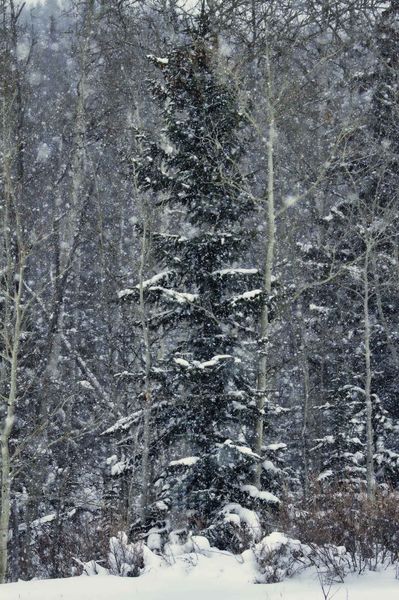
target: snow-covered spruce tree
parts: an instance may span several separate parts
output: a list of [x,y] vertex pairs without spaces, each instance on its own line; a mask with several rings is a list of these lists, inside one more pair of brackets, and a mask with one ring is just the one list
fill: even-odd
[[141,188],[163,207],[163,230],[153,234],[153,252],[161,271],[145,283],[145,301],[157,306],[157,314],[152,316],[150,326],[162,324],[165,332],[162,355],[152,369],[158,379],[163,374],[163,390],[154,396],[152,415],[159,435],[152,452],[161,453],[163,446],[168,461],[162,476],[155,482],[152,513],[155,520],[161,516],[169,525],[168,530],[181,527],[204,533],[219,547],[239,550],[262,534],[261,513],[278,504],[278,499],[269,491],[260,491],[252,485],[256,464],[262,459],[250,448],[255,420],[254,324],[261,294],[259,273],[249,265],[247,249],[251,241],[251,231],[246,225],[252,206],[240,168],[243,151],[243,131],[246,124],[234,89],[228,84],[218,64],[216,46],[204,13],[196,29],[188,32],[186,44],[171,50],[165,58],[149,57],[162,72],[163,80],[153,85],[154,98],[160,106],[165,126],[161,133],[163,143],[145,143],[147,148],[137,165]]

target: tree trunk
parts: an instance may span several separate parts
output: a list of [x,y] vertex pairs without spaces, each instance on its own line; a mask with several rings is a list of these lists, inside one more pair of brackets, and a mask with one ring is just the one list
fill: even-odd
[[148,253],[148,217],[144,206],[142,243],[139,276],[140,314],[144,347],[145,372],[145,376],[143,398],[143,439],[142,462],[142,488],[141,503],[142,519],[145,523],[148,514],[149,494],[149,486],[150,478],[149,467],[150,429],[150,415],[152,398],[151,381],[151,352],[144,294],[144,277],[146,261]]
[[[267,156],[268,176],[266,198],[267,235],[266,239],[264,272],[263,291],[264,295],[260,321],[260,355],[257,386],[258,395],[257,406],[257,418],[255,440],[255,452],[261,456],[262,452],[264,432],[264,412],[267,399],[268,371],[268,359],[267,361],[269,326],[269,303],[272,287],[272,273],[274,261],[275,237],[275,212],[274,189],[274,158],[275,124],[274,109],[272,105],[272,93],[271,72],[269,62],[267,62],[267,74],[268,78],[267,87],[269,122],[269,136],[267,146]],[[258,464],[256,470],[255,485],[260,486],[262,464]]]
[[369,307],[369,300],[370,296],[369,285],[369,266],[371,247],[367,240],[364,267],[364,335],[365,357],[365,391],[366,413],[366,462],[367,472],[366,476],[367,492],[367,496],[369,500],[373,500],[375,493],[374,450],[374,436],[372,418],[372,409],[371,386],[372,381],[370,340],[371,334]]
[[308,497],[309,493],[309,421],[310,399],[310,390],[309,367],[308,358],[305,345],[305,338],[303,330],[301,333],[301,366],[303,378],[303,387],[304,395],[303,414],[302,429],[301,433],[302,445],[303,475],[303,493],[305,501]]
[[12,476],[10,458],[10,451],[9,444],[13,429],[14,422],[15,408],[17,397],[17,383],[18,361],[21,335],[22,315],[22,308],[21,303],[23,284],[24,264],[22,256],[18,274],[18,284],[14,299],[14,323],[12,337],[12,344],[10,356],[10,368],[9,391],[7,402],[6,415],[0,438],[1,446],[1,459],[0,516],[0,584],[5,583],[7,575],[8,553],[8,542],[11,507],[11,486]]

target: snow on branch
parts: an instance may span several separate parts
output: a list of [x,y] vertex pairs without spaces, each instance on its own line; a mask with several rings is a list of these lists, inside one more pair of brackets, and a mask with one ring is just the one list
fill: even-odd
[[[170,270],[165,270],[142,282],[142,286],[145,290],[169,278],[173,272]],[[136,284],[133,288],[127,288],[122,290],[118,292],[118,300],[132,295],[136,295],[138,290],[140,289],[140,284]]]
[[199,457],[193,456],[188,456],[190,457],[185,457],[178,460],[174,460],[169,463],[169,467],[184,466],[192,466],[197,463],[200,459]]
[[259,299],[263,293],[263,289],[254,289],[256,290],[251,290],[237,296],[235,296],[229,300],[229,301],[233,307],[234,306],[239,303],[246,302],[251,302],[255,301]]
[[242,491],[248,493],[250,497],[268,502],[268,503],[272,503],[277,504],[281,501],[273,494],[271,492],[259,490],[256,486],[252,485],[243,485],[241,487]]
[[193,368],[203,370],[211,368],[227,362],[233,362],[237,364],[241,363],[241,359],[227,354],[225,355],[217,355],[206,361],[202,362],[198,361],[194,361],[191,363],[185,359],[178,357],[176,357],[173,359],[176,364],[184,368],[190,369]]

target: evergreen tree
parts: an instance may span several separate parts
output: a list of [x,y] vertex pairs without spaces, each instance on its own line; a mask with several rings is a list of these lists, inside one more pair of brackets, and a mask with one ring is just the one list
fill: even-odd
[[[144,283],[146,302],[157,307],[150,320],[152,331],[162,325],[164,333],[164,353],[152,370],[152,377],[157,380],[152,413],[169,461],[160,478],[156,481],[152,515],[155,521],[162,513],[172,528],[182,525],[205,533],[219,546],[240,550],[250,539],[257,539],[261,533],[261,513],[279,502],[275,495],[252,486],[256,464],[262,459],[251,448],[256,409],[254,361],[256,320],[262,295],[260,273],[250,265],[247,250],[253,236],[247,222],[253,207],[241,170],[245,121],[234,89],[227,81],[217,60],[217,49],[206,15],[202,14],[197,27],[189,32],[186,44],[172,50],[163,58],[149,57],[162,72],[163,80],[153,85],[154,96],[161,108],[164,124],[162,145],[143,140],[146,150],[136,165],[142,191],[163,207],[163,230],[153,233],[153,254],[162,270]],[[265,469],[265,477],[270,483],[271,471]]]

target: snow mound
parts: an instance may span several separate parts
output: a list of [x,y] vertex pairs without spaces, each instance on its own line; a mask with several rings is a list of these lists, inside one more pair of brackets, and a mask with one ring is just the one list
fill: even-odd
[[[276,584],[254,585],[253,580],[255,569],[251,551],[247,551],[244,555],[238,557],[212,549],[209,557],[199,553],[190,563],[182,556],[176,560],[172,566],[159,569],[154,568],[140,578],[126,578],[111,576],[105,576],[101,573],[93,577],[76,577],[60,580],[21,582],[1,586],[1,600],[109,600],[113,597],[117,600],[283,600],[320,600],[323,595],[316,573],[309,572]],[[351,576],[345,583],[332,586],[329,597],[338,600],[372,600],[379,598],[386,600],[396,600],[399,596],[399,583],[392,570],[375,573],[366,573],[361,576]]]

